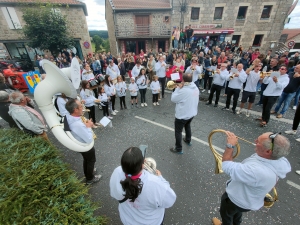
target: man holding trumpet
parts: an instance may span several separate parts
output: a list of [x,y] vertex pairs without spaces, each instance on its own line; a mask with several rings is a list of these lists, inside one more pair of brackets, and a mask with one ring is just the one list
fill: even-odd
[[198,61],[197,57],[193,57],[192,60],[192,64],[191,66],[187,68],[185,72],[192,75],[192,81],[197,85],[195,86],[199,87],[199,74],[203,73],[202,72],[202,66],[198,66]]
[[230,180],[226,183],[226,190],[221,199],[220,214],[223,222],[216,218],[212,218],[213,225],[240,225],[242,221],[242,213],[252,210],[259,210],[264,204],[265,195],[275,186],[279,178],[284,179],[287,173],[291,171],[291,167],[289,162],[284,156],[288,155],[290,151],[290,141],[279,133],[274,133],[268,132],[261,135],[255,140],[255,153],[241,162],[233,162],[233,154],[234,148],[238,141],[238,137],[233,133],[226,131],[227,139],[227,145],[222,160],[222,168],[224,172],[230,176]]

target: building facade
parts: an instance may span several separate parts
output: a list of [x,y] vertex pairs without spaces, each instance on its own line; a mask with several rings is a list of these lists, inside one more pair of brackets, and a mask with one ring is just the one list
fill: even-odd
[[[22,6],[20,3],[25,2],[21,0],[18,1],[14,0],[0,0],[0,43],[1,51],[11,58],[22,59],[29,59],[33,62],[35,54],[39,54],[43,55],[48,53],[46,52],[42,52],[38,49],[34,49],[27,45],[29,40],[24,40],[21,30],[25,23],[22,17]],[[67,16],[67,20],[69,21],[69,31],[75,42],[75,46],[72,50],[81,58],[92,51],[91,42],[86,21],[87,11],[85,3],[75,0],[56,0],[54,4],[61,4],[64,6],[68,5],[68,7],[62,7],[54,9],[57,13],[61,13]],[[27,0],[26,3],[35,2],[34,0]],[[50,2],[45,0],[41,0],[37,2]]]
[[236,46],[241,45],[245,48],[251,47],[260,49],[261,53],[270,48],[272,42],[278,42],[284,25],[284,22],[291,7],[294,0],[257,0],[249,1],[231,0],[227,1],[213,0],[206,0],[202,1],[196,0],[173,0],[172,22],[172,26],[184,27],[191,24],[194,31],[194,41],[198,41],[199,45],[206,43],[210,45],[215,42],[232,41]]
[[106,7],[105,14],[108,30],[111,51],[114,56],[120,53],[132,52],[139,54],[142,49],[145,52],[151,48],[156,53],[160,47],[164,51],[168,51],[169,49],[171,33],[171,17],[172,9],[170,0],[154,0],[150,1],[142,0],[138,1],[126,0],[105,0]]

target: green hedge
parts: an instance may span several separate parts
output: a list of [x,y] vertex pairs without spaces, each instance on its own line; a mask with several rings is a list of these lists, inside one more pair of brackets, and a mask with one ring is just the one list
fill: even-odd
[[0,129],[0,224],[35,224],[40,224],[44,225],[55,224],[70,224],[99,225],[107,223],[107,218],[98,216],[94,216],[94,211],[99,207],[94,203],[92,203],[88,194],[88,188],[78,180],[74,172],[62,160],[59,151],[41,138],[31,138],[19,131],[14,129]]

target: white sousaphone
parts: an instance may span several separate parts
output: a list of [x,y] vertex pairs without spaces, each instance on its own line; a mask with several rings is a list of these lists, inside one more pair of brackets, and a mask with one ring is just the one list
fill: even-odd
[[[68,97],[72,98],[76,98],[77,94],[76,90],[79,86],[80,82],[80,69],[78,61],[75,57],[74,59],[73,57],[71,67],[62,69],[60,69],[50,61],[43,59],[43,67],[47,74],[45,79],[36,86],[34,93],[34,98],[46,121],[49,127],[54,135],[58,140],[62,144],[69,149],[78,152],[85,152],[90,150],[94,145],[94,140],[89,144],[80,142],[74,138],[70,131],[64,131],[63,125],[59,121],[57,118],[56,110],[52,102],[52,98],[54,94],[60,93],[64,93]],[[72,82],[69,80],[72,79]]]

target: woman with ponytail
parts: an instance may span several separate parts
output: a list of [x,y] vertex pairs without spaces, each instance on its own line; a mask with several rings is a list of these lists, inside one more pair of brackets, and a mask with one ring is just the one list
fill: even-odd
[[121,165],[115,169],[110,179],[110,193],[112,197],[119,201],[119,211],[121,220],[124,225],[159,225],[163,224],[165,209],[171,207],[174,203],[176,199],[176,195],[171,188],[169,183],[162,176],[160,171],[158,169],[156,176],[143,169],[144,158],[140,149],[136,147],[129,147],[123,154],[121,160]]

